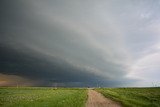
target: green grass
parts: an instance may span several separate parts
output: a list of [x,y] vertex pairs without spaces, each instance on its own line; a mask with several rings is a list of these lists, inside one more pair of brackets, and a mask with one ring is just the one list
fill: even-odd
[[104,95],[104,96],[112,99],[119,102],[125,107],[160,107],[160,88],[101,88],[99,89],[95,89],[100,92]]
[[85,89],[78,89],[60,88],[56,89],[50,88],[27,87],[17,88],[8,88],[4,87],[6,88],[0,88],[0,107],[84,107],[87,97],[87,90]]
[[[57,89],[49,88],[41,87],[43,88],[37,87],[23,87],[19,88],[11,87],[1,87],[0,90],[0,107],[85,107],[85,105],[87,98],[87,89],[73,88],[59,88]],[[100,92],[105,96],[110,98],[121,103],[124,107],[160,107],[160,88],[102,88],[98,89],[94,89]]]

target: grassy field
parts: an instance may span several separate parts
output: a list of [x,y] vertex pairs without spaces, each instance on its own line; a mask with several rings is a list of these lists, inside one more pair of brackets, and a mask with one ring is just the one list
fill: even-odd
[[0,107],[84,107],[87,97],[87,90],[85,89],[73,89],[61,88],[57,89],[49,88],[38,88],[34,87],[30,88],[13,88],[9,87],[11,88],[0,88]]
[[160,107],[160,88],[102,88],[98,89],[95,89],[100,92],[105,96],[119,102],[125,107]]
[[[23,87],[19,88],[11,87],[1,87],[0,90],[0,107],[85,107],[85,104],[87,100],[87,89],[65,88],[61,88],[55,89],[47,87],[48,88],[42,87],[43,88],[37,87]],[[94,89],[101,93],[105,96],[119,102],[125,107],[160,107],[160,88],[100,88],[98,89]]]

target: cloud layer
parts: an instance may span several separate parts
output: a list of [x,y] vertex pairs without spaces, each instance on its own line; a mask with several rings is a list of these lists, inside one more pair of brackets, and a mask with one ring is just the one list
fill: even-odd
[[6,1],[1,1],[0,11],[1,9],[0,26],[0,51],[1,49],[0,58],[0,64],[1,62],[0,71],[1,75],[11,76],[13,75],[23,78],[27,81],[32,83],[32,85],[41,85],[50,86],[53,84],[58,83],[65,86],[97,86],[97,84],[104,86],[137,86],[139,82],[141,86],[150,86],[152,82],[159,81],[157,75],[159,74],[158,70],[160,69],[158,66],[160,60],[159,41],[159,17],[158,13],[160,9],[159,7],[160,3],[157,1],[126,1],[120,2],[112,0],[108,1],[89,0],[85,1],[52,1],[32,0],[24,1],[26,0]]

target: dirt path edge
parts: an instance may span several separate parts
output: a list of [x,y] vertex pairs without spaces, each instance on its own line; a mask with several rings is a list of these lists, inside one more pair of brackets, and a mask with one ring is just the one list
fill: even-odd
[[119,103],[112,100],[103,96],[102,94],[92,89],[88,89],[88,98],[86,103],[86,107],[122,107]]

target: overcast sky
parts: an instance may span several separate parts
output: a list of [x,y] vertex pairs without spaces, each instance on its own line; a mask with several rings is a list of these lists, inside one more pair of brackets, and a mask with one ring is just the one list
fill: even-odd
[[0,86],[12,86],[16,84],[30,86],[49,86],[57,84],[61,86],[106,86],[110,87],[131,86],[153,86],[153,83],[160,84],[160,28],[160,0],[13,0],[1,0],[0,3]]

